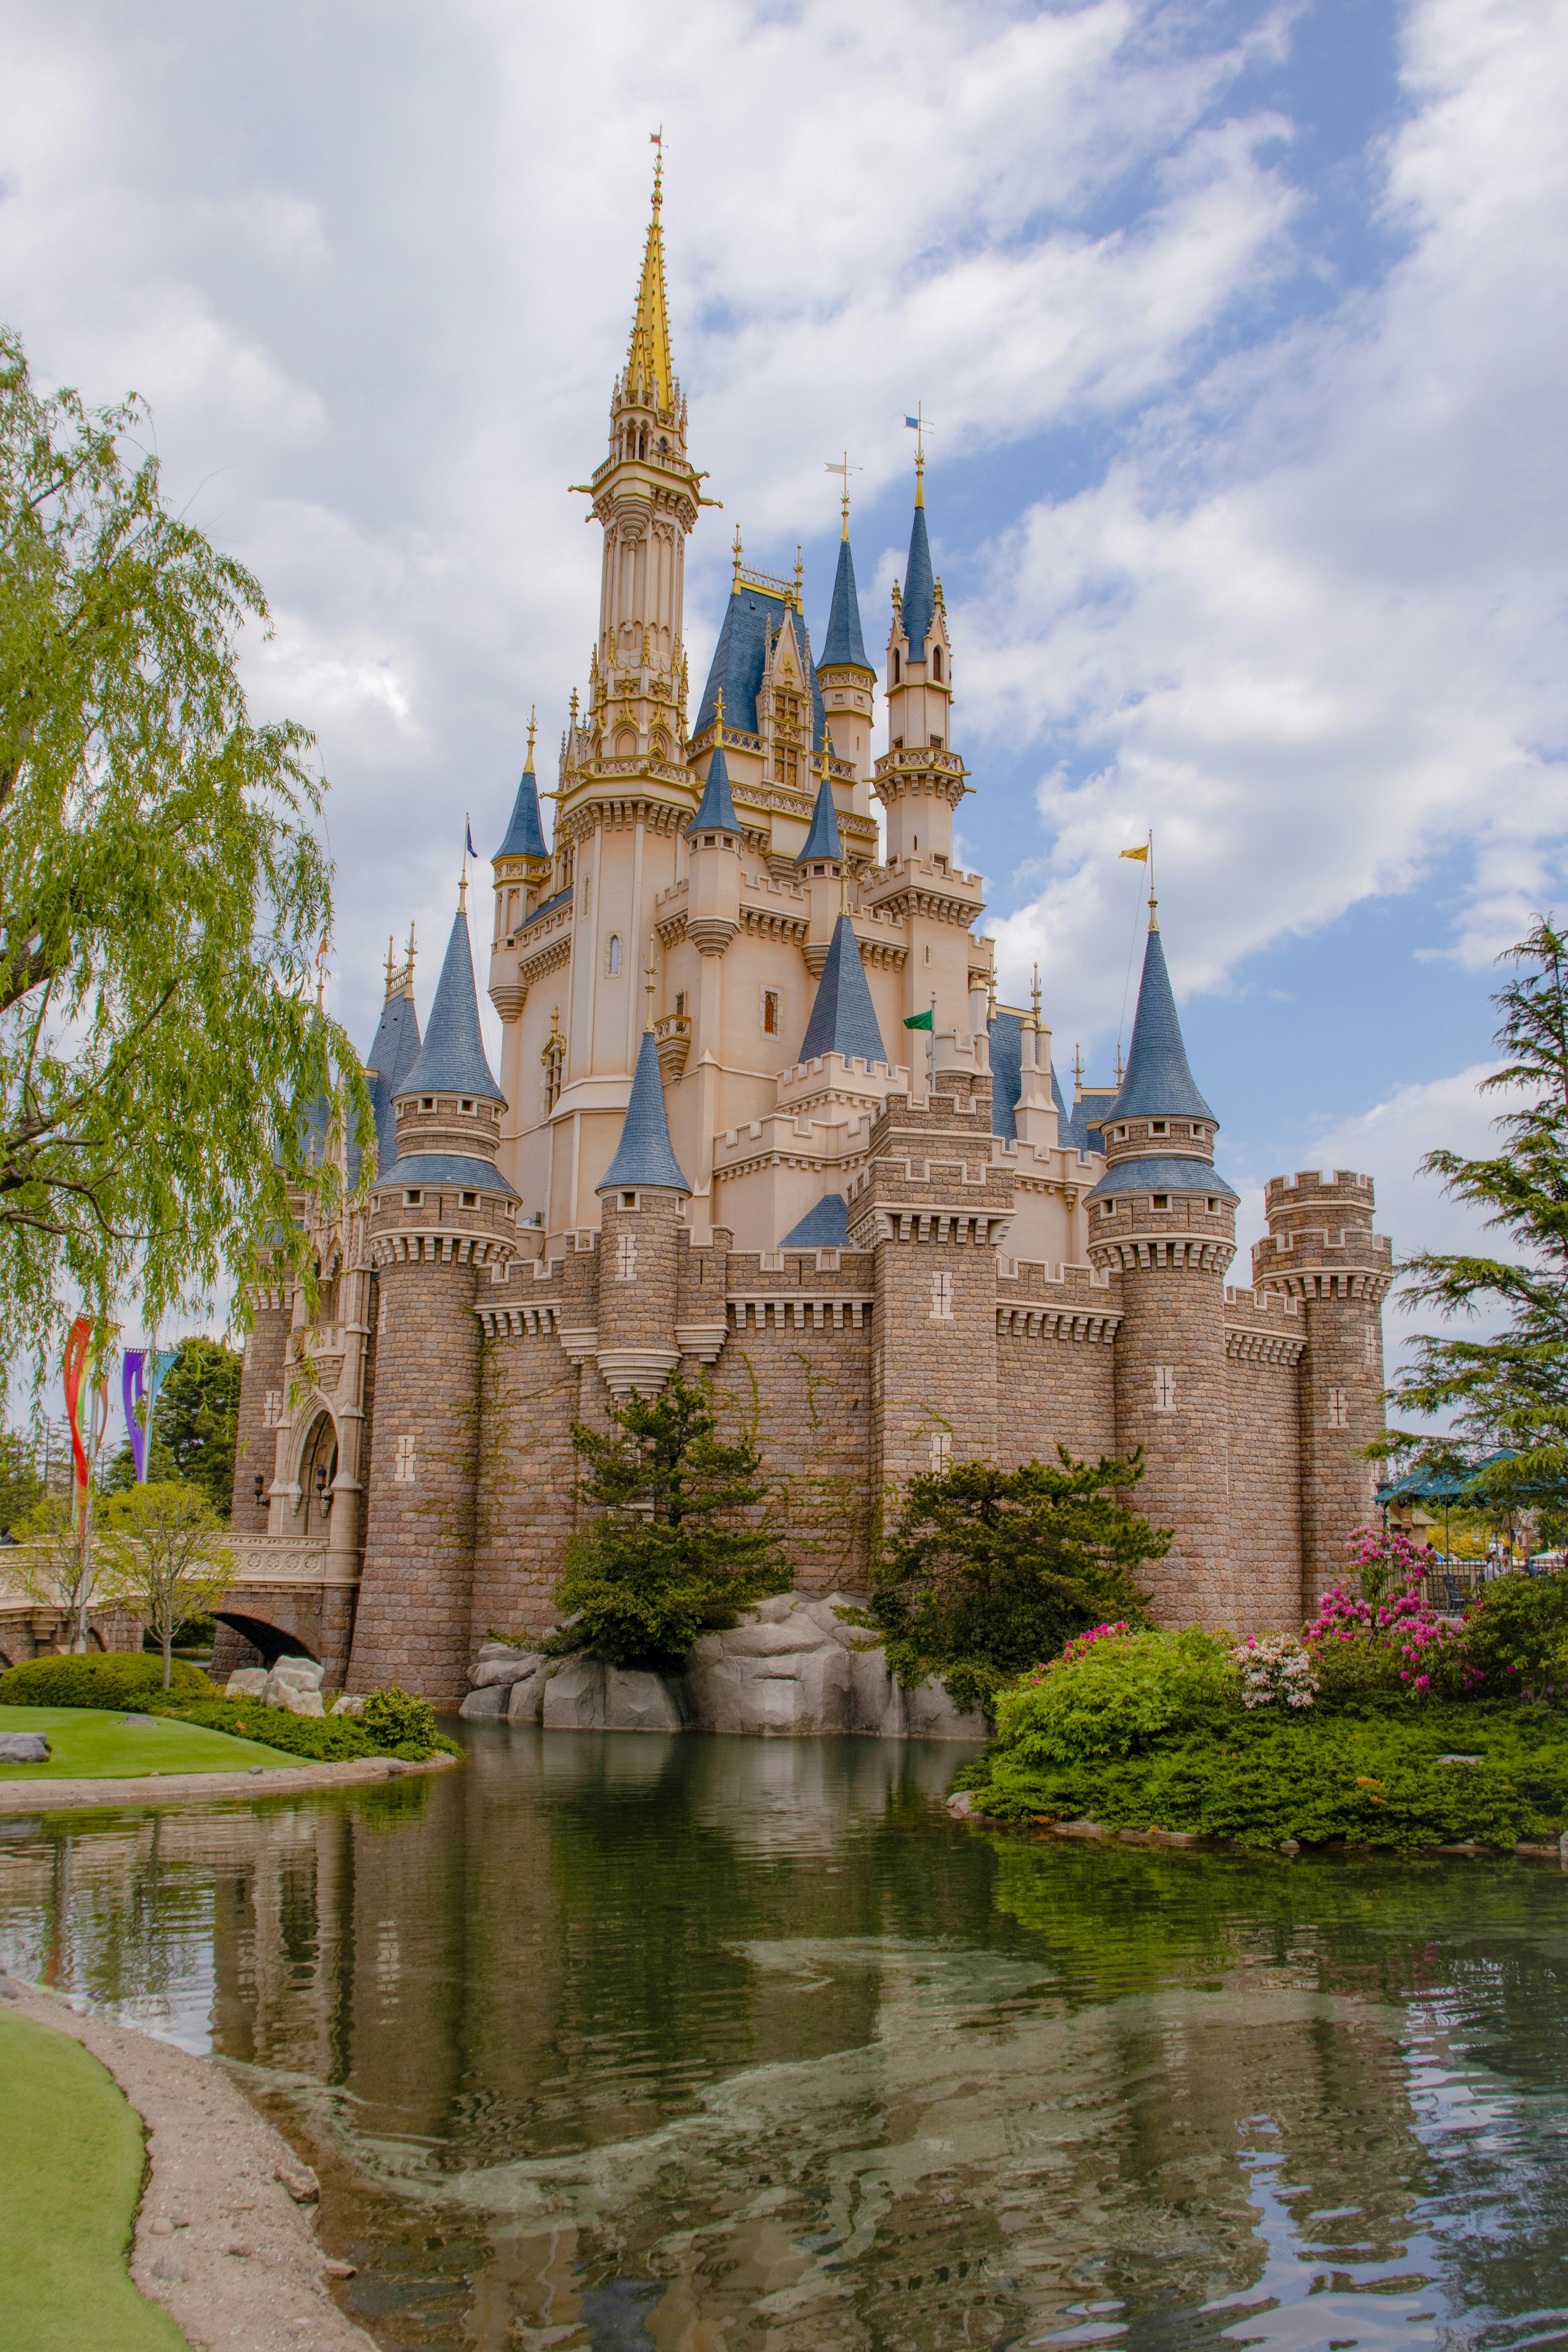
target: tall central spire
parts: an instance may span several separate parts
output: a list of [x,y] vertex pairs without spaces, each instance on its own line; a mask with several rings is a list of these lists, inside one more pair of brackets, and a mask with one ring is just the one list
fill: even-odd
[[662,147],[655,170],[651,212],[639,289],[629,346],[626,382],[627,395],[636,399],[640,384],[644,400],[658,411],[668,411],[673,404],[673,372],[670,352],[661,222]]

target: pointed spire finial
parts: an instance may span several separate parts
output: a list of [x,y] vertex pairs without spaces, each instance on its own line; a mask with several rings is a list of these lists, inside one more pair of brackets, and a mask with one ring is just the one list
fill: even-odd
[[1041,992],[1037,961],[1033,967],[1032,990],[1032,1002],[1035,1024],[1038,1029],[1041,1006]]
[[850,502],[849,490],[849,474],[865,469],[859,465],[851,466],[846,449],[841,461],[827,461],[825,466],[825,470],[840,475],[843,482],[841,503],[842,520],[841,540],[845,541],[848,540],[848,520]]
[[724,698],[721,687],[718,692],[716,699],[715,728],[715,740],[718,746],[722,747],[724,737]]
[[414,994],[414,976],[416,952],[416,924],[411,920],[407,947],[405,995],[412,1001]]
[[794,599],[795,610],[804,613],[803,593],[803,551],[801,543],[797,542],[797,551],[794,580]]
[[647,1000],[645,1031],[650,1033],[655,1029],[653,1003],[657,982],[657,964],[654,942],[650,936],[648,960],[645,971],[644,986]]
[[673,405],[673,373],[670,357],[660,214],[662,189],[662,131],[649,136],[658,150],[650,219],[625,379],[626,396],[637,397],[639,390],[656,409],[668,410]]
[[923,404],[917,402],[917,411],[914,416],[905,415],[905,429],[914,429],[917,434],[916,474],[917,478],[916,508],[923,507],[923,469],[924,466],[923,439],[924,432],[932,429],[929,421],[923,418]]
[[732,547],[733,563],[732,584],[732,593],[739,590],[742,551],[742,545],[741,529],[737,521]]
[[527,751],[525,764],[525,771],[531,772],[534,764],[534,748],[537,724],[536,712],[537,707],[535,703],[531,708],[531,715],[529,724]]
[[395,968],[394,950],[394,935],[389,934],[388,948],[385,967],[385,995],[390,1000]]
[[1075,1103],[1081,1099],[1083,1088],[1083,1067],[1080,1045],[1075,1042],[1073,1067],[1075,1088]]
[[1115,1076],[1118,1088],[1122,1084],[1124,1071],[1121,1046],[1119,1039],[1116,1046],[1115,1062]]

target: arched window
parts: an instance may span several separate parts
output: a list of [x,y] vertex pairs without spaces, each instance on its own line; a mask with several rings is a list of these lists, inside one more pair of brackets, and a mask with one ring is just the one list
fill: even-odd
[[892,656],[892,682],[896,686],[900,682],[900,654],[895,647]]
[[942,682],[943,674],[942,648],[938,646],[932,648],[932,662],[933,678],[938,682]]
[[611,976],[618,974],[621,963],[621,944],[618,935],[611,935],[608,942],[607,954],[607,971]]

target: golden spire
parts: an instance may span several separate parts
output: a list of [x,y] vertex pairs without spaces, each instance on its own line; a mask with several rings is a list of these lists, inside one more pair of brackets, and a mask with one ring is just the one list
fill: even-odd
[[1041,992],[1038,972],[1037,961],[1033,967],[1032,993],[1033,1016],[1037,1030],[1038,1029],[1041,1006]]
[[732,593],[739,590],[742,551],[742,544],[740,524],[737,522],[732,548],[733,561]]
[[532,772],[534,764],[534,750],[536,731],[536,704],[531,707],[525,769],[529,772]]
[[794,583],[794,599],[795,609],[804,614],[803,589],[803,551],[801,543],[797,542],[797,552]]
[[385,968],[385,996],[387,1001],[391,1000],[395,970],[394,936],[389,933],[388,949]]
[[721,687],[716,696],[715,740],[718,748],[722,748],[724,738],[724,698]]
[[658,152],[654,180],[651,215],[626,373],[626,396],[636,397],[639,380],[644,388],[643,397],[657,409],[668,410],[673,404],[673,373],[670,355],[661,223],[662,135],[654,135]]
[[863,467],[851,465],[846,449],[841,462],[828,461],[824,469],[839,475],[844,478],[841,501],[842,518],[841,538],[845,541],[848,540],[849,492],[849,477],[852,472],[863,470]]

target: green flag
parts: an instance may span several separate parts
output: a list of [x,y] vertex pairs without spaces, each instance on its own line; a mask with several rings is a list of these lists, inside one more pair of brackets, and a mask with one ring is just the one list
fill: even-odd
[[934,1026],[934,1018],[932,1010],[929,1009],[923,1013],[904,1018],[903,1025],[906,1029],[932,1031]]

